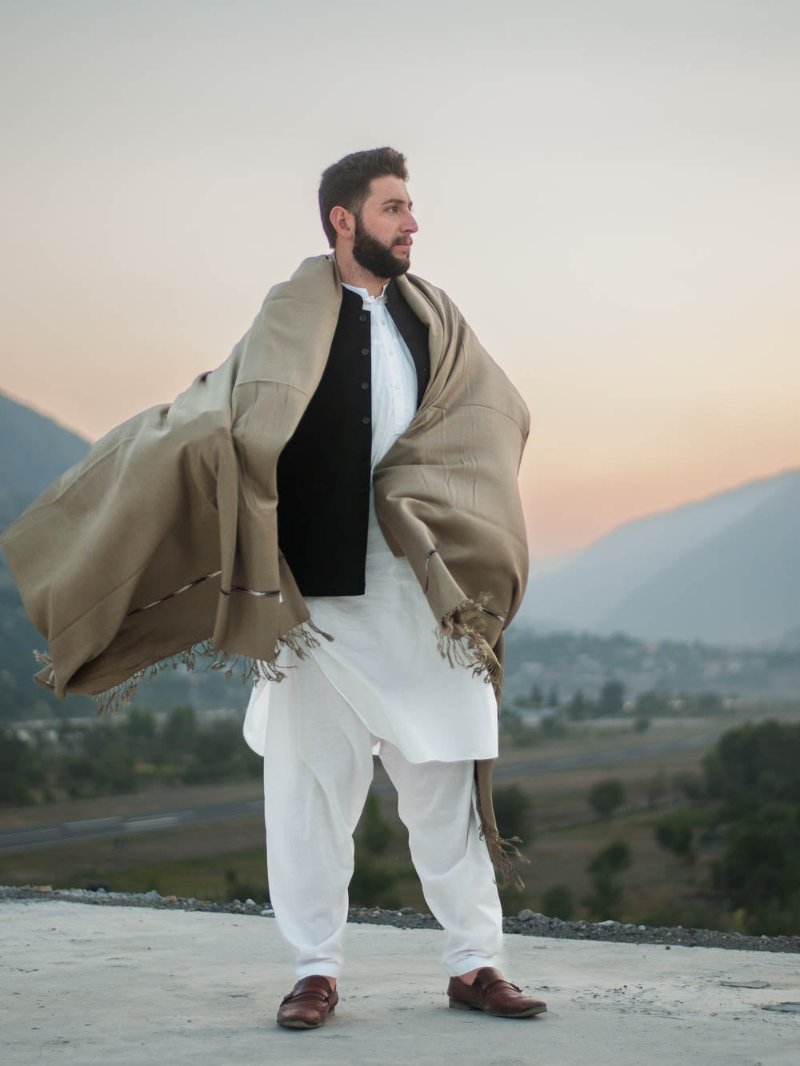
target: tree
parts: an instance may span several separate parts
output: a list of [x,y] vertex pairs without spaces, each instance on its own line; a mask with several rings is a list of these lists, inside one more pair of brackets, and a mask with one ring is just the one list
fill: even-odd
[[647,787],[647,801],[650,808],[656,807],[665,797],[668,791],[668,787],[666,775],[662,767],[649,779]]
[[800,904],[800,811],[796,805],[775,803],[764,806],[749,817],[734,824],[729,831],[725,853],[714,869],[714,885],[729,897],[733,907],[756,913],[766,906],[788,907],[793,904]]
[[614,841],[596,855],[587,865],[587,871],[590,875],[592,883],[592,892],[584,901],[592,918],[596,920],[617,920],[620,916],[623,897],[623,889],[614,876],[630,867],[632,859],[629,845],[623,841]]
[[701,777],[697,774],[690,771],[683,771],[674,775],[672,781],[673,788],[684,795],[688,799],[694,801],[699,801],[705,798],[706,794],[705,786]]
[[122,727],[131,739],[149,741],[154,739],[156,735],[156,723],[154,713],[148,708],[134,707],[129,710]]
[[800,725],[766,721],[749,725],[725,732],[704,762],[707,795],[720,801],[717,819],[724,826],[725,844],[723,855],[713,868],[713,883],[730,907],[743,912],[745,928],[751,933],[771,935],[800,933],[800,777],[797,770],[800,759]]
[[648,717],[654,717],[665,713],[668,708],[668,701],[666,696],[654,690],[650,690],[641,693],[637,696],[634,709],[637,716],[642,715]]
[[559,707],[560,703],[558,691],[555,685],[550,688],[547,698],[547,706],[554,708]]
[[775,802],[788,802],[800,805],[800,775],[797,770],[800,760],[800,724],[785,724],[772,720],[747,725],[726,732],[703,762],[708,795],[726,801],[728,814],[732,817],[750,814],[760,803]]
[[657,843],[662,847],[689,863],[693,862],[695,857],[693,845],[694,827],[690,816],[685,812],[674,812],[663,817],[654,824],[654,832]]
[[194,762],[184,774],[184,781],[189,782],[214,781],[235,775],[241,763],[240,757],[242,753],[240,729],[235,723],[227,721],[218,721],[197,733],[194,745]]
[[719,714],[724,708],[723,698],[717,693],[713,692],[705,692],[698,695],[695,702],[697,712],[702,715],[712,715]]
[[542,735],[553,738],[565,736],[567,732],[567,727],[560,713],[554,713],[542,717],[539,723],[539,730]]
[[576,720],[580,720],[589,716],[591,708],[582,691],[579,689],[574,694],[567,705],[567,712],[570,718]]
[[589,795],[589,804],[599,817],[609,818],[625,801],[625,790],[622,782],[617,779],[606,779],[595,784],[591,789]]
[[622,872],[631,865],[632,859],[630,846],[625,841],[614,841],[596,854],[587,866],[587,871],[593,875],[610,875]]
[[45,779],[44,769],[36,749],[10,732],[0,731],[0,803],[11,804],[26,804],[35,801],[35,792],[43,783]]
[[162,736],[164,744],[168,750],[173,752],[187,754],[193,749],[197,734],[197,721],[194,709],[189,706],[176,706],[170,713],[163,727]]
[[617,716],[623,712],[625,687],[622,682],[615,680],[609,680],[602,687],[598,701],[597,712],[598,716]]
[[572,919],[574,912],[574,900],[572,892],[568,886],[559,884],[550,887],[543,893],[540,906],[543,913],[550,917],[568,921]]
[[532,803],[530,798],[517,784],[505,787],[493,789],[493,805],[500,834],[505,837],[518,837],[525,840],[530,834],[531,809]]
[[135,769],[136,755],[131,742],[124,729],[115,724],[104,722],[92,727],[62,727],[61,734],[64,741],[63,754],[55,768],[55,783],[74,798],[113,794],[137,790],[139,783]]
[[379,799],[375,792],[370,791],[367,796],[357,835],[357,842],[360,847],[371,855],[376,856],[384,854],[392,841],[393,833],[390,825],[382,816]]
[[408,865],[389,863],[384,856],[394,839],[392,828],[382,815],[378,796],[373,792],[369,792],[355,837],[355,867],[349,890],[350,898],[355,906],[381,906],[389,908],[400,907],[396,886],[398,881],[414,874]]

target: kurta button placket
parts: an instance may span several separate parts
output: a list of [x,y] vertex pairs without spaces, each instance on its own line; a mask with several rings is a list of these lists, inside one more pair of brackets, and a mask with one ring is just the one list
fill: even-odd
[[[362,595],[364,586],[364,524],[369,514],[369,492],[361,496],[361,489],[369,487],[375,462],[408,426],[429,378],[416,377],[427,362],[428,331],[403,302],[405,317],[411,323],[412,344],[398,326],[389,309],[388,294],[374,299],[363,291],[351,292],[345,285],[336,334],[322,380],[301,425],[282,456],[279,478],[282,501],[279,517],[280,540],[286,543],[288,563],[304,595]],[[316,489],[328,502],[339,540],[333,556],[325,550],[325,532],[310,536],[307,527],[306,473],[322,439],[326,440],[325,477],[311,478]],[[350,455],[354,464],[347,475],[328,476],[334,457],[340,457],[343,469]]]

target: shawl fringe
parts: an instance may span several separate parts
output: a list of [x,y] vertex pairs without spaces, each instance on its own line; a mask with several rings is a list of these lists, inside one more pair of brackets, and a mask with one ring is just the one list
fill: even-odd
[[502,683],[502,667],[492,648],[483,635],[483,625],[479,613],[495,614],[485,608],[491,596],[483,592],[475,599],[464,599],[447,615],[442,618],[437,631],[437,646],[440,654],[452,666],[460,666],[470,670],[473,677],[480,677],[498,691]]
[[510,885],[520,892],[526,886],[517,867],[530,864],[529,858],[519,850],[518,845],[524,843],[518,836],[502,838],[497,828],[491,807],[487,815],[482,796],[479,771],[476,764],[474,779],[475,783],[475,798],[480,824],[480,837],[485,840],[496,877],[496,883],[501,889]]
[[[224,672],[225,680],[230,680],[238,673],[242,683],[259,680],[279,682],[286,678],[285,668],[278,667],[277,660],[281,650],[288,649],[296,654],[299,659],[307,658],[307,649],[320,646],[320,637],[332,642],[332,636],[320,629],[309,618],[278,638],[273,659],[261,660],[230,653],[214,647],[210,639],[182,650],[143,668],[119,684],[92,696],[98,706],[98,715],[112,714],[130,703],[142,682],[153,678],[167,669],[177,670],[181,666],[190,671],[197,670],[198,660],[207,660],[202,664],[207,669]],[[52,668],[52,661],[48,653],[36,650],[33,655],[37,662]]]
[[519,891],[525,888],[525,884],[517,868],[520,864],[530,865],[529,858],[516,847],[523,842],[520,837],[502,838],[497,830],[489,827],[484,823],[481,827],[480,835],[486,842],[489,853],[495,871],[497,886],[503,888],[510,885]]

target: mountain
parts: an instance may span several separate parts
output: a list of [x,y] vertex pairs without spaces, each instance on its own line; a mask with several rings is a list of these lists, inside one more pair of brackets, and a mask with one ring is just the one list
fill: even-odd
[[9,524],[51,483],[86,454],[90,445],[88,441],[60,426],[52,420],[0,393],[0,453],[4,457],[0,474],[0,530]]
[[[17,518],[47,486],[85,455],[90,446],[88,441],[60,426],[52,420],[0,393],[0,453],[4,457],[0,469],[0,531]],[[91,713],[91,703],[85,698],[73,697],[63,705],[31,681],[36,668],[32,652],[34,648],[43,648],[44,641],[27,618],[3,555],[0,551],[0,721],[12,720],[25,714],[47,715],[51,709],[69,707],[71,713]]]
[[598,540],[557,571],[532,577],[521,614],[523,619],[540,627],[584,630],[605,633],[620,631],[645,639],[700,640],[713,643],[774,644],[787,640],[800,621],[800,567],[797,544],[800,521],[800,468],[740,485],[702,500],[628,522]]

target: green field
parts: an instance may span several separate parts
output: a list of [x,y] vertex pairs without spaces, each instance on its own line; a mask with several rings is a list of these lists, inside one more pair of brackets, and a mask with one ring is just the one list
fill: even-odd
[[[541,910],[543,893],[556,884],[569,887],[575,902],[574,918],[588,916],[582,901],[592,888],[586,864],[611,841],[624,840],[631,850],[632,864],[619,878],[624,893],[620,918],[634,922],[736,926],[735,916],[721,916],[708,900],[706,889],[711,864],[720,849],[713,839],[697,842],[695,862],[685,862],[656,844],[653,823],[666,812],[687,806],[683,780],[700,771],[704,750],[655,750],[699,737],[708,750],[721,732],[749,720],[779,717],[786,721],[800,721],[800,706],[744,708],[711,718],[656,721],[646,732],[636,732],[630,725],[606,726],[586,722],[563,737],[543,738],[534,730],[529,741],[505,738],[498,766],[498,791],[516,785],[531,802],[524,890],[503,892],[505,911],[512,914],[522,907]],[[0,883],[83,887],[98,882],[118,891],[146,891],[216,900],[266,896],[263,821],[257,816],[209,824],[0,853]],[[0,809],[0,830],[121,814],[143,815],[228,800],[257,798],[262,791],[259,780],[158,790],[98,799],[83,799],[32,807]],[[379,810],[391,829],[392,843],[377,863],[384,872],[402,874],[391,887],[391,904],[426,909],[416,878],[409,874],[406,839],[394,811],[393,796],[381,794]],[[625,785],[625,804],[612,818],[597,818],[587,800],[592,784],[611,777]],[[527,764],[545,762],[554,765],[594,757],[600,752],[611,752],[612,767],[571,765],[531,772]],[[385,899],[356,899],[355,903],[387,905]]]

